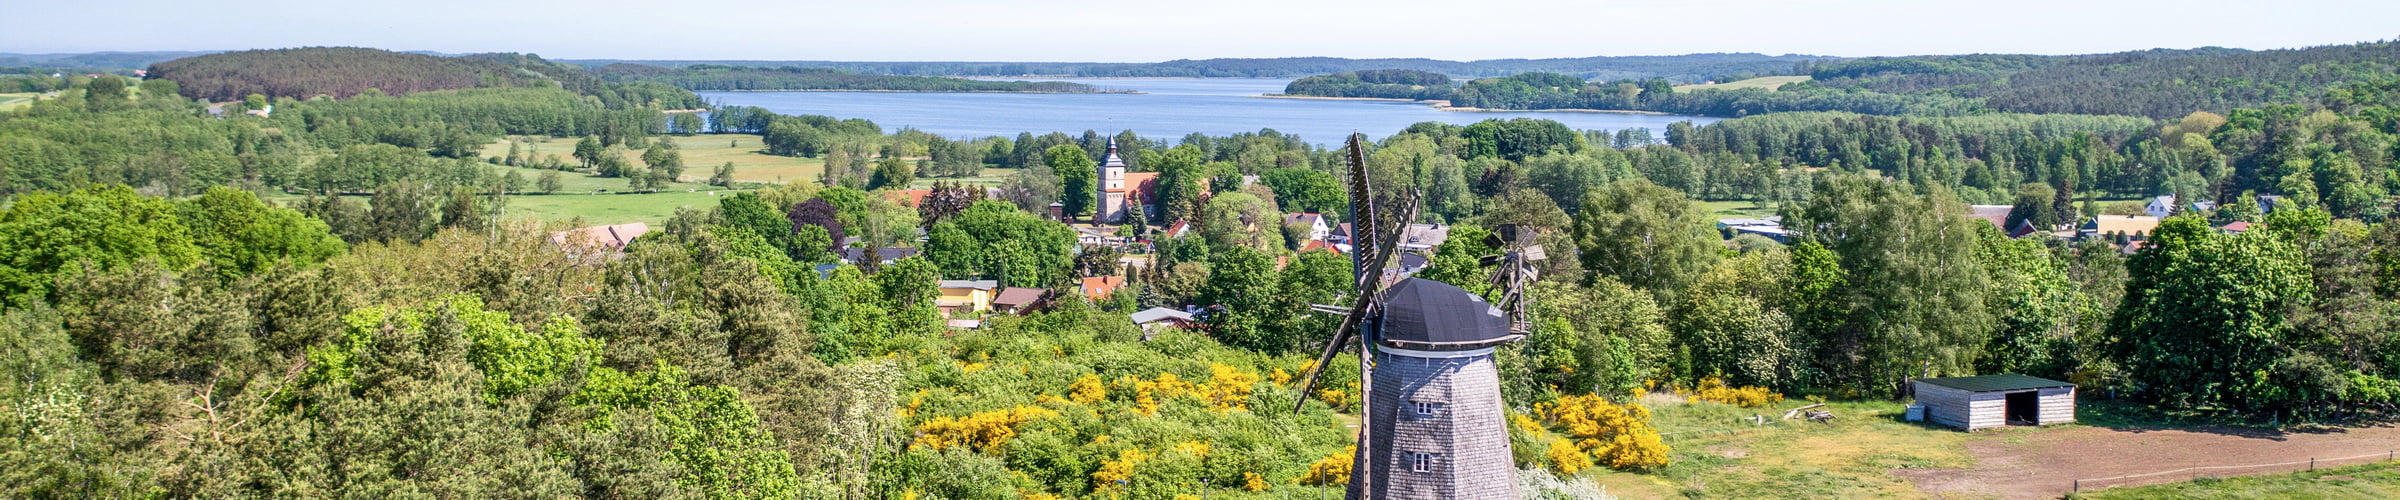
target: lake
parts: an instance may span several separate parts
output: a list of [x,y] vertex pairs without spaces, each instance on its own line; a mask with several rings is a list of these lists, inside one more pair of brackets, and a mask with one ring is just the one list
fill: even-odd
[[1113,90],[1135,90],[1140,94],[1047,94],[853,92],[700,92],[701,96],[719,104],[754,106],[789,115],[809,114],[868,119],[890,131],[908,127],[952,138],[1014,136],[1020,132],[1034,133],[1131,130],[1148,138],[1173,139],[1195,132],[1216,136],[1269,128],[1323,145],[1337,143],[1354,130],[1375,139],[1390,135],[1418,122],[1436,121],[1463,125],[1489,119],[1534,118],[1557,120],[1576,130],[1651,129],[1653,136],[1662,138],[1667,124],[1688,120],[1700,125],[1718,120],[1705,117],[1557,111],[1442,111],[1423,103],[1374,101],[1284,99],[1255,97],[1282,91],[1290,79],[1206,78],[1164,78],[1160,79],[1063,79]]

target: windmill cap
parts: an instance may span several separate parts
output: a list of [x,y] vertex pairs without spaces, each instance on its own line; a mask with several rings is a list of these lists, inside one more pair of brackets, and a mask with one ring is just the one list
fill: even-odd
[[1512,333],[1508,319],[1498,308],[1476,295],[1446,283],[1418,278],[1410,278],[1402,281],[1385,292],[1385,303],[1378,342],[1387,347],[1417,350],[1464,350],[1484,348],[1517,339],[1519,335]]

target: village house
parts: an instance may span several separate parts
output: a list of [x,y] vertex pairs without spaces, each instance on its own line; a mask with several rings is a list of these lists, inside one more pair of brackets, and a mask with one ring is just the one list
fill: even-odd
[[994,297],[1000,287],[997,280],[940,280],[936,285],[940,295],[935,302],[937,307],[945,317],[960,316],[970,316],[974,314],[991,311]]
[[1121,276],[1098,276],[1096,277],[1084,277],[1079,280],[1079,292],[1092,300],[1103,300],[1125,284],[1125,278]]
[[1286,216],[1286,225],[1295,225],[1308,228],[1308,241],[1320,241],[1325,240],[1330,236],[1331,231],[1322,215],[1313,213],[1293,213]]
[[[2162,219],[2173,214],[2176,203],[2176,197],[2172,195],[2162,195],[2154,198],[2145,205],[2144,210],[2149,216]],[[2217,205],[2210,201],[2195,201],[2185,208],[2190,211],[2207,211],[2216,209]]]
[[2080,227],[2076,237],[2083,238],[2101,237],[2114,234],[2121,234],[2138,239],[2143,239],[2156,230],[2161,220],[2157,217],[2104,215],[2093,219]]
[[1197,323],[1195,316],[1190,313],[1163,307],[1155,307],[1128,315],[1129,319],[1144,330],[1146,340],[1150,333],[1161,327],[1178,328],[1189,328]]
[[1040,302],[1045,296],[1048,291],[1038,288],[1016,287],[1009,287],[1004,289],[992,299],[991,305],[994,312],[1005,314],[1021,314],[1024,309]]
[[554,232],[550,234],[550,241],[575,253],[581,253],[587,251],[602,251],[613,252],[620,251],[638,238],[651,231],[648,225],[641,222],[623,224],[587,227]]
[[1781,243],[1788,243],[1791,233],[1780,225],[1781,216],[1771,216],[1764,218],[1728,218],[1718,219],[1717,227],[1721,230],[1736,234],[1754,234],[1766,237]]

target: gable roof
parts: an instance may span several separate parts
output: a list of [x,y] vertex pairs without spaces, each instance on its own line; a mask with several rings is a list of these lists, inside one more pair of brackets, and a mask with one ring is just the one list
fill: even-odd
[[1988,221],[1996,227],[2005,230],[2010,229],[2006,224],[2009,215],[2014,207],[2010,205],[1968,205],[1967,216]]
[[1934,385],[1973,392],[2010,391],[2060,387],[2076,387],[2076,384],[2017,374],[1997,374],[1978,376],[1916,379],[1917,381]]
[[1167,320],[1177,320],[1185,322],[1194,321],[1194,316],[1183,311],[1162,307],[1155,307],[1128,315],[1132,322],[1138,325]]
[[2246,221],[2236,221],[2220,227],[2221,230],[2233,233],[2240,233],[2249,230],[2253,224]]
[[587,245],[605,249],[621,249],[636,239],[650,231],[650,227],[640,221],[626,224],[587,227],[555,232],[551,233],[551,241],[562,246],[575,245]]
[[1298,224],[1314,226],[1322,224],[1324,219],[1322,215],[1313,213],[1292,213],[1286,215],[1286,222],[1289,224]]
[[1304,253],[1309,251],[1321,249],[1339,254],[1345,253],[1342,248],[1330,243],[1320,240],[1310,240],[1302,244],[1296,253]]
[[1123,285],[1125,278],[1121,276],[1099,276],[1097,277],[1085,277],[1080,279],[1079,286],[1081,292],[1094,299],[1101,299],[1112,293]]
[[993,301],[993,305],[1016,306],[1027,305],[1039,300],[1047,291],[1043,289],[1022,287],[1008,287],[999,293]]
[[903,190],[889,190],[884,192],[884,196],[890,201],[908,207],[916,207],[921,205],[924,200],[932,194],[932,190],[901,189]]

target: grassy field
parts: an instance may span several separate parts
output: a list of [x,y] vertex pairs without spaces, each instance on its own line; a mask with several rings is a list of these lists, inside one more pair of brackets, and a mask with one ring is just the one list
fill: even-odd
[[2118,488],[2071,496],[2078,499],[2132,500],[2137,499],[2379,499],[2400,498],[2400,462],[2385,462],[2287,474],[2251,476],[2219,479],[2207,478],[2186,482],[2140,487]]
[[[697,208],[714,207],[718,198],[740,191],[702,184],[683,182],[670,184],[665,190],[651,193],[625,193],[631,182],[622,178],[606,178],[568,171],[560,172],[562,189],[552,194],[534,194],[527,192],[510,196],[503,217],[508,218],[536,218],[544,220],[570,220],[580,217],[589,225],[615,224],[633,222],[661,223],[674,214],[678,208],[688,206]],[[526,179],[526,191],[532,191],[545,170],[499,166],[495,165],[489,168],[517,171]],[[296,195],[269,196],[274,201],[289,206],[303,198]],[[357,200],[364,203],[367,197],[361,196]]]
[[[1970,434],[1900,420],[1904,405],[1897,402],[1835,402],[1828,406],[1838,417],[1829,424],[1775,420],[1789,409],[1810,404],[1806,401],[1787,401],[1770,407],[1746,408],[1714,403],[1688,403],[1652,396],[1653,422],[1667,439],[1673,463],[1657,471],[1634,473],[1595,468],[1578,474],[1605,486],[1610,494],[1624,498],[1706,497],[1711,498],[1826,498],[1915,497],[1923,495],[1909,481],[1889,474],[1888,469],[1961,467],[1973,464],[1963,445]],[[1771,423],[1756,426],[1741,419],[1755,415],[1765,415]],[[1975,435],[1981,437],[2019,431],[2006,428]]]
[[30,106],[33,101],[38,98],[40,94],[36,93],[0,93],[0,111],[6,111]]
[[1727,90],[1747,88],[1761,88],[1772,91],[1786,84],[1791,83],[1812,80],[1811,76],[1769,76],[1729,82],[1700,85],[1689,85],[1674,87],[1676,92],[1691,92],[1706,89],[1720,89]]
[[1775,215],[1775,208],[1757,202],[1747,201],[1700,201],[1704,209],[1718,217],[1760,217]]
[[[765,154],[760,136],[749,134],[705,134],[689,136],[665,136],[680,148],[687,167],[683,175],[685,181],[705,181],[717,166],[731,161],[735,166],[734,180],[745,182],[778,183],[818,179],[823,163],[822,159],[779,156]],[[541,139],[530,146],[538,156],[556,155],[571,164],[574,147],[579,137]],[[505,157],[509,146],[505,140],[486,146],[482,155],[488,158]],[[628,159],[639,165],[640,150],[628,150]]]

